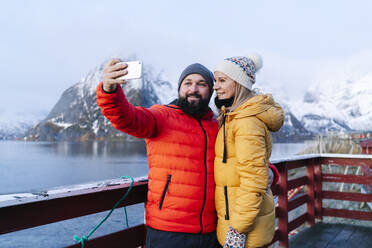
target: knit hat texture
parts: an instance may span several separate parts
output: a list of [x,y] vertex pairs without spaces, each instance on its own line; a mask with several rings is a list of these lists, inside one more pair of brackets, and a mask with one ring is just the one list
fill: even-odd
[[211,93],[213,89],[214,80],[214,76],[212,72],[204,66],[198,63],[195,63],[190,65],[181,73],[181,75],[178,81],[178,89],[179,91],[182,82],[188,75],[193,74],[198,74],[202,76],[206,81],[208,84],[210,88]]
[[245,57],[241,56],[227,58],[220,64],[216,67],[215,71],[221,72],[225,74],[232,79],[243,86],[251,90],[253,85],[255,81],[256,72],[262,68],[263,62],[261,56],[256,54],[253,54]]

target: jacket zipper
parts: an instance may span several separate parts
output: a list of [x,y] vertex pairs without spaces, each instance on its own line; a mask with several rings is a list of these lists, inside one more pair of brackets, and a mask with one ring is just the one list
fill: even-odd
[[203,203],[200,215],[200,226],[201,228],[200,233],[204,232],[203,231],[203,224],[202,217],[205,206],[206,199],[207,183],[207,135],[205,129],[204,129],[200,120],[198,120],[198,122],[204,134],[205,143],[204,156],[204,163],[205,177],[204,190],[204,194]]
[[170,182],[171,178],[172,175],[168,175],[167,179],[162,195],[159,207],[159,209],[162,209],[162,207],[166,193]]
[[225,220],[229,220],[229,210],[228,199],[228,195],[227,186],[224,186],[224,190],[225,200],[226,209]]

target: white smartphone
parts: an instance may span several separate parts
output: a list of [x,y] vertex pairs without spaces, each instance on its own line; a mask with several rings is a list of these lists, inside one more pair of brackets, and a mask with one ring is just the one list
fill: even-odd
[[130,61],[128,62],[119,62],[121,63],[125,63],[129,66],[125,69],[127,69],[128,73],[127,75],[122,76],[116,79],[124,80],[137,79],[141,78],[142,74],[142,62],[140,61]]

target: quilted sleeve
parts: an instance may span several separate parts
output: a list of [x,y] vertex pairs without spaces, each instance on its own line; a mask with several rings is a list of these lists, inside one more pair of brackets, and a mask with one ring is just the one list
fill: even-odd
[[119,87],[115,92],[111,93],[106,93],[102,88],[102,81],[97,87],[96,92],[97,100],[97,104],[100,108],[103,115],[108,119],[109,119],[113,126],[114,127],[119,130],[126,133],[139,138],[147,138],[152,137],[156,135],[157,125],[156,114],[149,109],[141,107],[136,107],[129,103],[124,94],[123,90]]

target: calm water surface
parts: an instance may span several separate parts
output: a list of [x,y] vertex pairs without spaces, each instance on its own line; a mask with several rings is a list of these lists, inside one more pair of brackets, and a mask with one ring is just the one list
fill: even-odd
[[[0,141],[0,195],[13,193],[36,192],[66,185],[79,184],[116,178],[126,175],[137,177],[147,175],[148,171],[146,153],[146,148],[144,142],[137,142],[128,144],[121,142],[100,142],[74,143],[62,142],[58,143],[40,142]],[[0,235],[0,248],[43,247],[62,247],[73,244],[73,235],[87,235],[92,228],[105,216],[106,212],[73,219],[3,235]],[[117,209],[112,215],[97,231],[92,238],[124,229],[123,209]],[[300,143],[280,144],[273,144],[272,158],[280,158],[294,155],[305,148],[305,144]],[[129,226],[143,223],[143,204],[128,207]]]
[[[123,143],[124,142],[94,142],[76,143],[60,142],[61,143],[39,142],[0,141],[0,194],[31,192],[39,191],[67,185],[79,184],[115,178],[119,178],[125,175],[136,177],[147,175],[148,171],[146,152],[146,148],[144,142]],[[278,143],[273,145],[273,149],[272,158],[278,158],[285,157],[296,154],[304,149],[305,144],[299,143]]]

